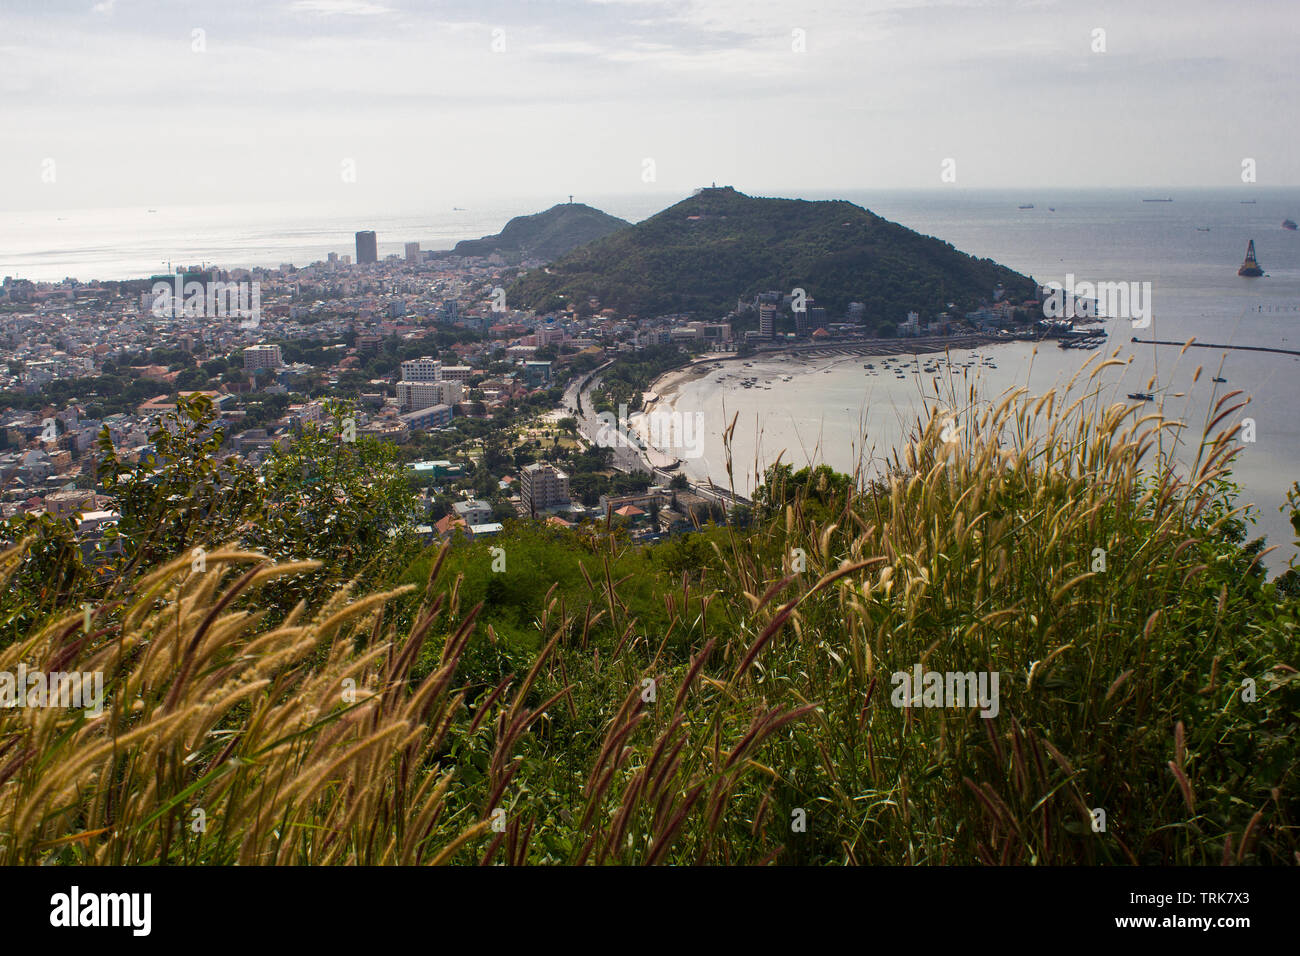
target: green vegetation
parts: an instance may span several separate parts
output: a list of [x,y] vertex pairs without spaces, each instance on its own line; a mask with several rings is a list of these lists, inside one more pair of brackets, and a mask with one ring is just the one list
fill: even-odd
[[735,308],[738,297],[751,298],[761,291],[802,289],[834,315],[842,314],[851,300],[863,302],[869,322],[901,321],[911,309],[930,317],[946,310],[950,301],[960,310],[973,308],[1001,282],[1012,299],[1033,295],[1034,281],[990,260],[973,258],[934,238],[923,236],[845,201],[820,202],[749,197],[729,188],[706,189],[636,225],[576,249],[543,270],[532,270],[507,289],[510,302],[542,310],[568,305],[583,306],[594,295],[601,305],[643,317],[688,311],[714,319]]
[[557,204],[542,213],[511,218],[501,233],[476,240],[464,240],[457,243],[451,254],[459,256],[487,256],[498,254],[513,262],[529,257],[549,261],[560,257],[574,248],[628,227],[626,221],[581,203]]
[[[180,440],[139,520],[178,527],[101,593],[85,582],[34,612],[31,570],[53,544],[36,528],[2,556],[5,618],[24,621],[0,648],[0,669],[103,671],[107,700],[102,717],[62,708],[0,709],[0,863],[430,863],[1147,864],[1294,863],[1300,850],[1299,602],[1265,578],[1227,481],[1234,434],[1207,435],[1190,478],[1180,480],[1159,455],[1177,426],[1089,394],[1067,406],[1058,393],[1034,400],[1023,393],[926,415],[888,480],[868,485],[825,469],[772,469],[748,527],[718,527],[640,548],[620,534],[510,522],[499,537],[420,552],[380,534],[391,515],[358,525],[377,503],[359,458],[345,472],[347,494],[373,495],[355,507],[345,497],[267,539],[304,542],[276,558],[212,543],[200,572],[183,549],[168,563],[162,547],[188,548],[205,524],[222,537],[240,508],[203,504],[209,466],[185,458]],[[969,707],[897,707],[893,674],[923,670],[999,674],[997,716]],[[339,487],[332,463],[346,455],[325,432],[302,459],[322,471],[299,473],[287,459],[272,486],[313,495]],[[367,572],[376,592],[340,581],[344,569]],[[1219,421],[1238,411],[1230,394],[1213,411]],[[201,492],[194,506],[175,498],[185,486]],[[200,807],[207,829],[189,826]],[[82,600],[93,603],[86,634]]]
[[618,413],[620,405],[625,405],[629,412],[639,411],[643,405],[642,395],[662,373],[686,364],[687,356],[675,344],[649,347],[618,359],[600,374],[600,383],[592,392],[593,411]]

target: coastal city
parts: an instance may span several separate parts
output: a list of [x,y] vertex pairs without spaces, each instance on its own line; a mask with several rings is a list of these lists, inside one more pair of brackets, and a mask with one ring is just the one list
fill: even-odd
[[[545,314],[509,307],[504,290],[517,274],[544,264],[534,259],[508,265],[500,253],[464,257],[405,243],[404,255],[379,259],[372,230],[355,235],[355,256],[334,254],[307,266],[229,270],[194,265],[143,280],[37,283],[5,276],[0,291],[0,465],[3,517],[46,514],[72,523],[88,560],[117,518],[96,477],[102,436],[128,461],[147,461],[155,452],[153,436],[182,398],[200,394],[210,400],[225,441],[220,453],[257,466],[306,426],[327,423],[331,401],[347,402],[349,437],[371,437],[395,445],[420,496],[413,527],[429,539],[490,537],[512,518],[536,518],[565,528],[586,521],[620,524],[641,541],[696,528],[747,502],[725,489],[694,484],[634,436],[607,442],[594,413],[614,409],[614,395],[602,392],[601,374],[620,361],[651,354],[656,371],[694,361],[741,359],[770,351],[911,354],[1014,337],[1097,335],[1093,327],[1043,319],[1038,300],[1012,302],[994,288],[981,308],[958,315],[941,313],[922,322],[915,310],[876,330],[868,329],[862,303],[853,302],[837,317],[802,291],[760,293],[717,318],[678,314],[642,317],[605,306],[596,298]],[[638,409],[649,380],[622,396]]]
[[[506,878],[506,868],[600,869],[576,935],[617,918],[626,941],[693,905],[622,892],[637,868],[662,866],[674,881],[754,866],[771,890],[799,869],[864,868],[873,894],[872,942],[917,948],[918,927],[996,940],[1115,939],[1143,927],[1211,933],[1222,944],[1288,921],[1283,874],[1300,873],[1300,142],[1294,122],[1300,5],[1292,4],[719,0],[222,0],[21,0],[0,4],[0,93],[9,148],[0,154],[0,865],[19,938],[192,946],[209,909],[238,933],[251,914],[264,947],[375,946],[377,921],[449,902],[453,926],[558,925],[554,880]],[[749,907],[734,920],[772,946],[769,922],[799,923],[795,907]]]

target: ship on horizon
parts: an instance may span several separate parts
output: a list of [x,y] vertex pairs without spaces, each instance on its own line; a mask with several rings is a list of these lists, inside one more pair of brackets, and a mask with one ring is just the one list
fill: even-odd
[[1292,231],[1296,231],[1298,227],[1296,222],[1288,218],[1283,221],[1282,226],[1285,229]]
[[1171,202],[1174,200],[1171,198],[1144,198],[1142,202],[1150,203],[1157,202]]
[[1262,269],[1257,262],[1254,244],[1252,238],[1249,242],[1245,259],[1242,265],[1238,271],[1238,275],[1244,277],[1260,277],[1264,274]]

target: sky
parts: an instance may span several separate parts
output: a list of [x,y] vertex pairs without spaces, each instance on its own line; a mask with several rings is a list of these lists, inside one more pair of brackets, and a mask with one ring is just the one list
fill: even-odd
[[0,0],[0,210],[286,200],[340,208],[387,207],[438,197],[686,191],[716,181],[756,194],[853,189],[1236,186],[1249,159],[1260,186],[1299,185],[1300,4],[1293,0],[1121,0],[819,0],[145,0]]

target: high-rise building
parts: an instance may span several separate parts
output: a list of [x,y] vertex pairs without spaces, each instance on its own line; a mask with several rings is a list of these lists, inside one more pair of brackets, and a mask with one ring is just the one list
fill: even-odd
[[549,508],[567,507],[571,504],[569,493],[569,479],[566,473],[549,464],[537,462],[526,466],[520,472],[520,489],[521,499],[529,516]]
[[249,371],[264,368],[277,369],[283,366],[280,346],[273,344],[259,344],[246,347],[243,351],[243,362],[245,370]]
[[775,334],[775,321],[777,309],[776,303],[763,302],[758,306],[759,318],[759,331],[761,336],[765,338],[772,338]]
[[418,262],[420,258],[420,247],[418,242],[407,242],[404,247],[405,253],[405,259],[409,262]]
[[424,356],[417,359],[405,360],[401,363],[402,380],[417,382],[433,382],[441,379],[441,361],[429,356]]
[[358,231],[355,235],[357,264],[372,264],[377,262],[377,239],[374,231]]

